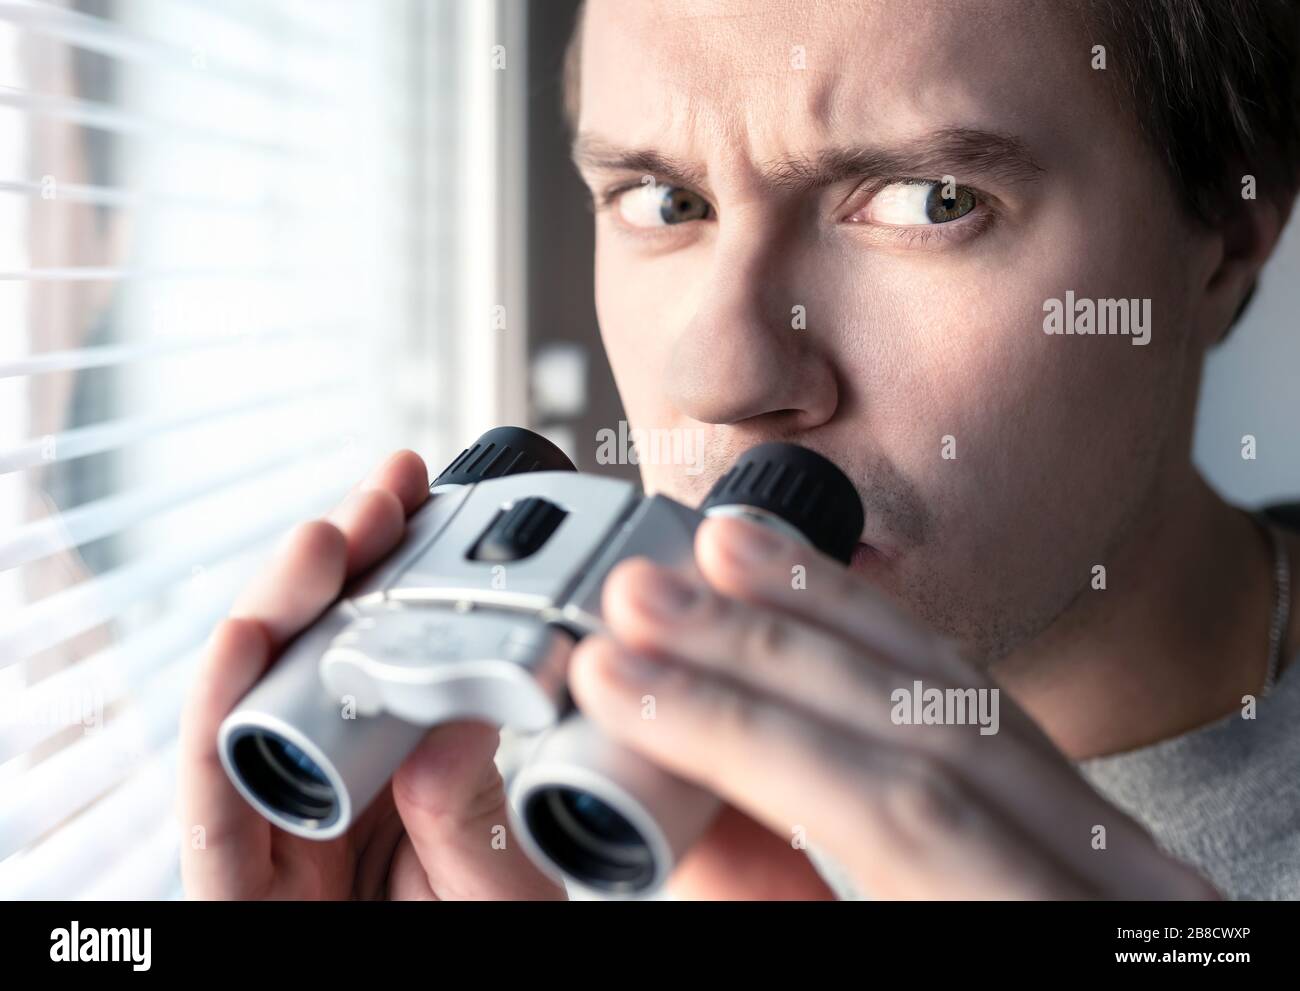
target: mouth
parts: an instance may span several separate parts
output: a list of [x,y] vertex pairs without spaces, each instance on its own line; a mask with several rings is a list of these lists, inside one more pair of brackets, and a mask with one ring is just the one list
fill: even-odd
[[861,572],[875,571],[888,565],[892,557],[877,546],[863,542],[858,542],[852,553],[849,566],[850,570]]

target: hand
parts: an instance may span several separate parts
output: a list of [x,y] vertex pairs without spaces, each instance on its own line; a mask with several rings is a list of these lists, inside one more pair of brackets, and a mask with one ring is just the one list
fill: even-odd
[[[1006,693],[1000,693],[998,732],[983,736],[978,725],[895,724],[891,694],[900,687],[993,689],[993,682],[961,660],[952,646],[896,612],[858,575],[770,530],[733,519],[711,519],[698,529],[695,554],[707,586],[687,580],[642,558],[622,563],[607,579],[602,603],[610,635],[587,637],[573,656],[569,682],[579,707],[610,734],[667,769],[714,791],[729,805],[725,820],[691,851],[674,877],[674,893],[691,897],[764,897],[763,891],[785,888],[795,897],[827,897],[826,887],[809,878],[806,858],[789,856],[798,836],[842,865],[866,894],[876,898],[1217,898],[1217,892],[1193,870],[1163,853],[1139,824],[1101,798]],[[646,694],[655,697],[655,719],[640,718]],[[1105,826],[1106,849],[1093,849],[1094,826]],[[791,587],[794,565],[806,568],[805,587]]]
[[503,784],[494,761],[500,733],[482,722],[448,723],[431,731],[345,835],[327,842],[301,838],[271,825],[243,799],[228,779],[215,749],[219,724],[261,676],[279,648],[337,598],[347,577],[369,568],[395,548],[404,530],[405,518],[425,500],[429,481],[420,456],[405,450],[390,457],[325,520],[309,522],[294,530],[266,571],[241,594],[231,614],[212,634],[182,717],[180,751],[181,868],[185,890],[191,898],[278,899],[563,899],[566,891],[538,871],[507,833],[505,849],[493,848],[494,826],[509,828]]

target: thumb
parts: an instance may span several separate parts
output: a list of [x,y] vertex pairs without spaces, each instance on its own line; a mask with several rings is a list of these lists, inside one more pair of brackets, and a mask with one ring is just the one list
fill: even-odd
[[432,729],[394,775],[392,796],[433,895],[443,900],[549,900],[566,898],[564,887],[541,872],[528,858],[510,831],[504,783],[493,759],[501,738],[498,730],[487,723],[466,721],[446,724]]

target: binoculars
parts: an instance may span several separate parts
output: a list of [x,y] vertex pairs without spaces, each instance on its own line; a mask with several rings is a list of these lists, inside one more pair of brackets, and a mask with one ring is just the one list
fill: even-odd
[[344,834],[431,727],[451,720],[480,720],[537,738],[526,761],[508,784],[511,830],[533,862],[556,879],[608,897],[644,897],[657,891],[721,808],[716,795],[669,773],[601,733],[573,704],[565,687],[569,654],[582,636],[602,630],[601,591],[605,576],[623,559],[642,555],[702,582],[694,562],[694,531],[706,515],[734,515],[775,528],[846,564],[862,531],[863,509],[853,486],[831,461],[797,444],[767,443],[750,449],[717,481],[698,510],[661,495],[645,496],[633,483],[577,472],[565,454],[540,435],[513,426],[489,430],[435,478],[427,502],[411,515],[402,542],[385,560],[350,582],[337,601],[295,639],[219,727],[218,750],[225,769],[239,792],[270,822],[296,835],[323,840]]

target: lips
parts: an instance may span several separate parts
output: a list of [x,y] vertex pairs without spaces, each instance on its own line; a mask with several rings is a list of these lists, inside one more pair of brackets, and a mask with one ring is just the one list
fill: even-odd
[[849,566],[851,570],[860,571],[866,571],[876,569],[885,566],[889,560],[888,556],[878,548],[870,544],[858,542],[852,553]]

